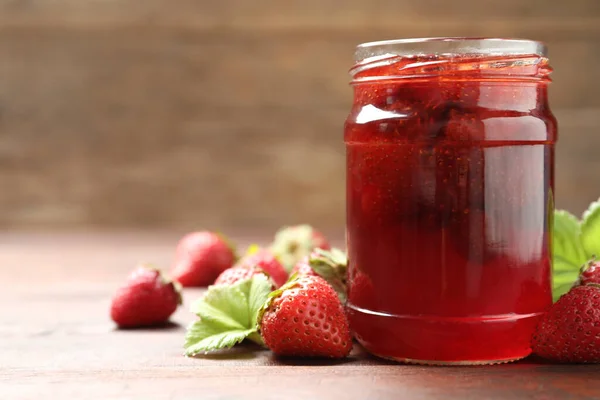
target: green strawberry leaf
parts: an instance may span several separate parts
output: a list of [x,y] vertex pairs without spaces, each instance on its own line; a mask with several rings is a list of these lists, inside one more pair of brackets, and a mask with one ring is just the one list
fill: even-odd
[[564,272],[553,273],[553,287],[557,288],[567,284],[572,285],[578,279],[579,275],[579,271],[568,271]]
[[185,355],[191,356],[216,350],[231,348],[233,346],[243,341],[248,336],[256,331],[256,329],[236,329],[224,331],[220,326],[216,326],[204,320],[193,322],[188,328],[185,338]]
[[579,269],[575,269],[570,265],[566,266],[562,266],[562,262],[554,260],[554,264],[555,270],[553,274],[553,289],[552,287],[553,300],[556,301],[564,294],[570,290],[579,276]]
[[210,286],[206,294],[192,305],[192,311],[201,318],[188,328],[184,347],[186,355],[191,355],[228,348],[246,339],[251,340],[261,345],[263,344],[262,339],[257,333],[258,328],[257,319],[259,311],[267,299],[271,290],[271,284],[266,276],[260,274],[232,285]]
[[589,208],[584,212],[581,227],[581,242],[586,253],[588,259],[597,254],[600,254],[600,199],[590,204]]
[[249,325],[256,327],[258,314],[261,308],[266,302],[271,292],[272,285],[266,276],[258,275],[247,281],[246,286],[247,284],[249,319]]
[[582,233],[582,229],[577,218],[568,212],[563,210],[556,210],[554,216],[553,247],[553,254],[555,261],[558,260],[563,263],[561,266],[569,269],[574,268],[578,268],[587,261],[588,257],[581,240]]
[[585,263],[588,258],[581,239],[582,235],[582,229],[577,218],[568,212],[563,210],[555,210],[554,215],[553,246],[553,297],[555,301],[563,294],[567,292],[578,277],[581,265]]
[[326,250],[318,248],[314,250],[314,255],[310,258],[316,260],[321,260],[328,263],[333,266],[346,267],[348,262],[346,254],[341,250],[337,248],[333,248],[330,250]]
[[240,283],[230,286],[222,285],[210,287],[204,297],[198,300],[192,304],[191,311],[199,316],[202,320],[211,321],[212,324],[231,329],[244,329],[248,324],[249,319],[247,298],[240,287]]
[[309,259],[309,264],[312,269],[332,286],[337,293],[343,304],[346,299],[346,280],[347,258],[345,253],[338,249],[334,248],[329,251],[321,249],[315,249],[314,253]]
[[[328,253],[330,254],[332,261],[336,263],[337,264],[347,265],[348,261],[347,254],[343,251],[337,248],[332,248]],[[317,250],[318,253],[326,250],[318,249]]]

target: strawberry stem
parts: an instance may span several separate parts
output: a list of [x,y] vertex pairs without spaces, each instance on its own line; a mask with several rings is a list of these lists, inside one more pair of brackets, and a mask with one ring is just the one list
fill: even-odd
[[587,286],[594,287],[600,289],[600,284],[594,283],[588,283],[584,285]]
[[597,258],[595,254],[592,254],[590,260],[583,264],[583,265],[580,269],[579,273],[582,274],[596,262]]

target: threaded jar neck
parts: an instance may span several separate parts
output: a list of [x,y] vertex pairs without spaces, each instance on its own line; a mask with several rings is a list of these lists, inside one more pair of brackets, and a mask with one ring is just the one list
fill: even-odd
[[365,43],[358,45],[355,54],[355,64],[350,71],[354,83],[358,83],[379,80],[392,80],[412,78],[420,79],[437,77],[452,79],[511,80],[532,81],[549,80],[549,75],[552,71],[547,58],[547,48],[542,42],[517,39],[477,38],[444,38],[404,39]]

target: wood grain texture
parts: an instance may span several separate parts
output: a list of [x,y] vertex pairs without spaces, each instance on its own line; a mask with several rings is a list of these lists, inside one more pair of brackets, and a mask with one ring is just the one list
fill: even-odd
[[[484,367],[441,368],[400,365],[372,358],[357,346],[349,359],[339,363],[276,358],[266,351],[248,345],[223,354],[190,359],[181,356],[184,326],[194,318],[183,306],[172,318],[174,324],[164,329],[117,331],[108,319],[109,297],[136,261],[143,259],[166,265],[170,259],[177,234],[131,233],[115,234],[67,234],[57,235],[0,233],[0,311],[0,399],[75,398],[98,399],[262,399],[406,399],[424,400],[441,398],[466,400],[497,399],[581,400],[600,398],[600,366],[554,365],[531,359],[513,364]],[[232,235],[241,245],[269,240],[265,235]],[[202,290],[185,290],[185,301],[187,305],[202,294]]]
[[561,136],[557,162],[558,205],[580,213],[600,192],[595,155],[590,150],[600,145],[597,131],[600,127],[600,3],[596,0],[472,2],[466,0],[449,2],[430,0],[417,2],[382,0],[370,2],[326,0],[287,4],[271,0],[178,1],[176,6],[164,0],[0,0],[0,227],[142,227],[190,229],[200,225],[220,228],[261,226],[273,229],[280,224],[307,221],[328,228],[344,225],[344,152],[341,130],[352,100],[347,73],[355,44],[365,41],[413,36],[519,36],[547,41],[555,74],[550,98],[559,120]]

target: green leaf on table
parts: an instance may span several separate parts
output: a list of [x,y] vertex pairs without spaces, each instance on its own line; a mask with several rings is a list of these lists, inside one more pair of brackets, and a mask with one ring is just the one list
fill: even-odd
[[241,342],[256,330],[254,329],[239,329],[223,330],[221,326],[216,326],[207,321],[200,320],[191,324],[188,328],[185,338],[185,355],[192,356],[200,353],[204,353],[216,350],[231,348],[233,346]]
[[584,212],[581,227],[581,241],[586,253],[588,259],[595,255],[600,255],[600,200],[592,203],[586,211]]
[[200,319],[189,326],[186,335],[185,346],[185,354],[189,356],[205,352],[228,348],[244,340],[249,339],[262,345],[262,340],[257,332],[258,328],[257,315],[271,291],[271,284],[265,275],[258,275],[249,279],[243,280],[233,285],[210,286],[206,294],[192,305],[192,310]]
[[202,319],[224,328],[237,329],[242,329],[248,325],[249,318],[248,315],[248,302],[246,296],[242,291],[239,283],[231,286],[221,285],[223,286],[211,286],[203,297],[192,304],[191,311],[196,314]]

